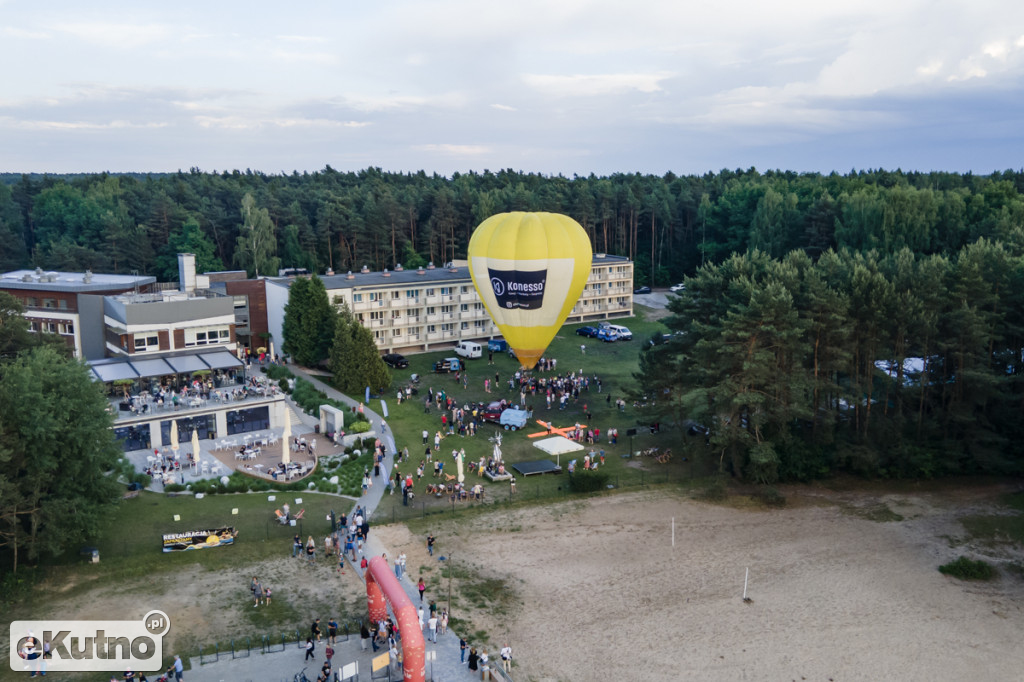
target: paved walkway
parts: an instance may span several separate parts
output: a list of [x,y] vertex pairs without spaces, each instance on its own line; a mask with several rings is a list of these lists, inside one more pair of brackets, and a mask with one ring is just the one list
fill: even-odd
[[[185,678],[188,682],[208,682],[257,680],[264,681],[292,680],[303,667],[304,653],[293,644],[285,652],[261,655],[257,652],[245,659],[228,659],[201,666],[197,658],[192,659],[192,670],[186,673]],[[460,663],[459,636],[450,629],[445,635],[438,635],[436,644],[427,640],[427,653],[433,652],[437,659],[426,663],[427,679],[442,681],[479,679],[479,673],[473,675],[465,665]],[[359,680],[370,680],[372,651],[360,652],[360,641],[357,635],[346,642],[335,645],[334,670],[340,670],[343,665],[353,661],[359,662]],[[386,444],[389,455],[382,469],[382,480],[387,481],[396,447],[390,428],[382,433],[381,416],[368,405],[364,405],[364,416]],[[289,365],[289,369],[297,376],[310,381],[330,398],[358,407],[359,402],[342,394],[314,376],[294,365]],[[386,489],[386,485],[380,484],[371,487],[367,494],[359,498],[358,504],[367,509],[371,518]],[[306,675],[314,681],[325,658],[323,642],[317,648],[315,661],[311,660],[306,668]],[[387,550],[373,531],[372,527],[365,547],[367,556],[378,556]],[[400,582],[414,604],[419,604],[419,596],[416,586],[407,573]],[[356,564],[353,568],[361,577],[363,572]],[[394,674],[391,679],[402,679],[400,674]],[[388,552],[389,558],[397,555],[392,552]]]

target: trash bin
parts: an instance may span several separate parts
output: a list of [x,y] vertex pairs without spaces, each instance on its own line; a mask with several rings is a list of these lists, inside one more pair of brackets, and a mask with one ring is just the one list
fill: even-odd
[[317,434],[321,433],[320,432],[320,426],[319,424],[315,424],[314,427],[314,432]]

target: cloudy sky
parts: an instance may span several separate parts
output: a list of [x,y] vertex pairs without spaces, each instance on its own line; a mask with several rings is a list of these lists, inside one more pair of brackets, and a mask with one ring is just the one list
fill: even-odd
[[341,0],[290,3],[228,0],[166,3],[0,0],[0,53],[5,67],[0,89],[0,172],[154,171],[247,169],[273,173],[333,168],[439,172],[510,168],[549,174],[694,173],[749,166],[821,172],[876,168],[989,172],[1024,165],[1024,3],[1014,0],[781,0],[602,0],[441,0]]

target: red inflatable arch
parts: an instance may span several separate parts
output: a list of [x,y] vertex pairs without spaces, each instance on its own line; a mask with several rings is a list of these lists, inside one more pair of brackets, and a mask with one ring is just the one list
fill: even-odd
[[368,569],[365,575],[369,616],[374,623],[387,618],[387,604],[391,605],[401,636],[403,656],[403,674],[405,682],[425,682],[425,642],[419,623],[418,614],[412,602],[382,557],[374,557],[369,562]]

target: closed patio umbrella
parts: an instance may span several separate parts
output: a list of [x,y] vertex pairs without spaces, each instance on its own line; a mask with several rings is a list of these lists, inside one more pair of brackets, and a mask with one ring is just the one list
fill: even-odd
[[290,410],[286,406],[284,418],[284,426],[281,439],[282,443],[282,462],[286,465],[290,463],[290,451],[291,427]]
[[198,429],[193,429],[192,436],[192,449],[194,461],[199,462],[200,455],[199,446],[199,442]]
[[176,452],[179,450],[179,438],[177,421],[173,419],[170,432],[170,448]]

